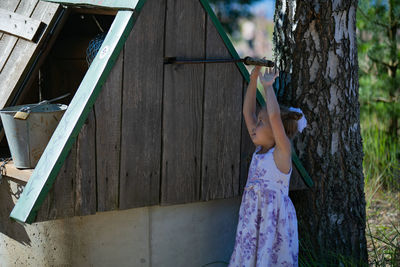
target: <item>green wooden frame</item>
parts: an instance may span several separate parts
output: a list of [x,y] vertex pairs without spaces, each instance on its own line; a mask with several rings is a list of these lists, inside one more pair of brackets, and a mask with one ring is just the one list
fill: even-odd
[[124,9],[135,10],[138,4],[139,0],[43,0],[47,2],[52,2],[67,5],[86,6],[91,7],[102,7],[116,9]]
[[[233,58],[236,59],[240,58],[231,41],[227,35],[220,22],[209,4],[208,0],[200,0],[201,3],[213,22],[217,29],[227,48],[230,52]],[[313,185],[313,181],[300,161],[294,149],[292,147],[292,160],[304,181],[307,186],[312,187]],[[250,81],[250,77],[249,73],[246,68],[242,62],[238,62],[237,65],[242,74],[248,83]],[[261,93],[259,88],[258,88],[256,96],[257,100],[261,106],[265,106],[266,103],[264,97]]]
[[[126,10],[118,12],[104,41],[99,51],[83,79],[67,110],[61,120],[49,142],[21,195],[10,215],[10,217],[20,222],[27,223],[33,223],[40,207],[48,193],[56,177],[80,131],[86,119],[94,104],[96,99],[124,44],[133,26],[139,12],[135,12]],[[146,0],[140,0],[135,10],[140,10]]]
[[[208,0],[200,0],[200,2],[214,24],[217,30],[224,42],[227,48],[231,55],[234,59],[240,59],[240,57],[237,52],[228,36],[222,26],[219,20],[216,16],[209,3]],[[246,80],[248,82],[250,82],[250,75],[243,62],[239,62],[235,64],[238,66],[238,67],[243,76]],[[261,106],[265,106],[265,100],[263,96],[260,91],[262,89],[258,88],[257,92],[256,97]]]
[[[33,223],[37,213],[54,182],[64,162],[99,94],[103,85],[115,62],[146,0],[50,0],[45,1],[76,5],[90,5],[121,9],[127,9],[118,12],[104,41],[99,51],[83,79],[77,91],[43,153],[39,161],[21,195],[10,215],[10,217],[21,223]],[[227,48],[234,58],[239,58],[239,56],[210,6],[207,0],[199,0],[215,25]],[[297,157],[293,151],[293,160],[297,168],[308,185],[312,187],[312,181]],[[237,63],[238,67],[245,79],[249,82],[250,76],[243,63]],[[257,100],[261,105],[265,105],[264,98],[258,88],[257,93]]]

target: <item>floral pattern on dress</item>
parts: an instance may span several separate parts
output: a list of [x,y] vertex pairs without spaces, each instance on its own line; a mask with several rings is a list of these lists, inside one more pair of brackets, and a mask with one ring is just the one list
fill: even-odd
[[245,186],[239,211],[239,215],[234,248],[229,263],[229,267],[243,267],[298,266],[298,239],[296,211],[292,202],[288,195],[288,188],[291,172],[284,174],[277,169],[273,156],[274,147],[264,154],[255,154],[262,148],[258,146],[255,151],[250,165],[248,178]]

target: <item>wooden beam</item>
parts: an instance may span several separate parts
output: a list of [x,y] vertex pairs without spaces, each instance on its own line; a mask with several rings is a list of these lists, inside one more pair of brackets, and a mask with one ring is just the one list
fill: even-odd
[[[200,189],[202,141],[203,100],[204,82],[204,64],[186,65],[179,65],[165,64],[164,69],[164,76],[162,144],[162,170],[161,193],[161,205],[181,204],[191,202],[200,201]],[[205,58],[205,13],[199,2],[194,0],[168,0],[167,5],[165,33],[165,57],[174,57],[178,55],[182,57]]]
[[[29,1],[29,9],[26,14],[30,14],[31,18],[42,21],[48,25],[37,44],[5,33],[0,41],[0,106],[1,109],[7,106],[12,102],[18,91],[24,83],[28,79],[31,67],[36,61],[37,57],[40,53],[41,49],[48,39],[50,32],[57,20],[57,15],[60,11],[60,6],[55,4],[47,3],[40,1],[36,5],[35,1]],[[10,42],[2,43],[7,36]],[[33,12],[31,9],[32,4],[35,4]]]
[[[36,214],[50,189],[64,161],[76,139],[99,93],[121,50],[139,12],[125,11],[119,11],[98,53],[86,74],[68,108],[52,136],[35,169],[19,200],[10,215],[11,218],[24,223],[31,223],[35,220]],[[143,5],[144,1],[138,4]]]
[[[102,211],[117,210],[119,206],[120,157],[122,152],[121,147],[121,120],[123,80],[124,58],[124,51],[122,51],[119,56],[96,102],[94,107],[96,116],[96,160],[97,176],[96,180],[97,200],[97,211]],[[128,37],[125,47],[128,45],[130,37]],[[131,35],[134,30],[132,30]]]
[[[243,83],[244,78],[235,64],[228,64],[223,67],[218,64],[211,63],[205,65],[204,92],[204,105],[202,154],[201,199],[203,201],[231,198],[237,196],[239,191],[239,182],[241,145],[240,141],[241,137],[242,99]],[[207,15],[206,32],[206,58],[233,58],[230,54],[211,19]]]
[[[16,46],[17,42],[20,38],[17,37],[10,34],[5,34],[2,32],[0,33],[3,35],[0,41],[0,73],[2,73],[5,66],[12,53]],[[19,5],[14,12],[27,17],[31,17],[40,21],[44,21],[43,19],[36,17],[32,17],[33,13],[35,11],[38,4],[38,0],[27,0],[22,3],[22,5]],[[23,42],[29,43],[31,46],[36,44],[21,38]],[[7,8],[1,8],[3,9],[13,11]]]
[[[31,176],[33,172],[33,169],[20,169],[16,168],[12,160],[5,165],[5,177],[8,178],[24,182],[25,183],[27,183]],[[2,165],[2,162],[0,162],[0,165]]]
[[[119,129],[120,133],[120,176],[119,185],[119,209],[125,209],[159,204],[160,186],[160,165],[162,149],[161,139],[162,125],[163,79],[164,64],[162,60],[164,51],[164,30],[166,1],[152,0],[147,0],[141,12],[140,16],[125,45],[125,50],[123,66],[122,104],[115,103],[121,111],[121,121]],[[115,123],[116,117],[105,117],[106,127],[116,127]],[[106,148],[108,161],[113,158],[111,150]],[[116,93],[122,89],[114,88],[112,97],[117,99]],[[106,113],[111,113],[113,109],[109,108]],[[110,142],[114,139],[110,137],[106,140]],[[113,85],[117,87],[117,80]]]
[[37,20],[15,13],[4,9],[0,9],[0,31],[31,41],[36,41],[41,31],[45,25],[39,20]]
[[74,8],[71,10],[73,13],[84,14],[103,15],[110,15],[114,16],[116,15],[118,11],[117,9],[101,8],[93,8],[81,7],[77,7],[79,8]]
[[[13,11],[15,12],[19,6],[19,2],[21,1],[0,1],[0,8],[8,10]],[[0,33],[0,39],[1,41],[4,34],[1,31]]]
[[133,10],[137,7],[139,0],[45,0],[43,1],[59,3],[65,5],[77,6],[96,7],[102,7],[120,9],[128,9]]

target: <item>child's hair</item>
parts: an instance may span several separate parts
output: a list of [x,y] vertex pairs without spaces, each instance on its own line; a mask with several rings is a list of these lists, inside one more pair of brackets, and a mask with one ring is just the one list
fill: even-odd
[[[303,114],[300,113],[295,111],[289,110],[288,106],[280,105],[280,112],[282,121],[286,134],[287,135],[289,139],[293,139],[297,133],[298,131],[298,120],[302,118]],[[266,109],[266,106],[263,106],[263,109]]]

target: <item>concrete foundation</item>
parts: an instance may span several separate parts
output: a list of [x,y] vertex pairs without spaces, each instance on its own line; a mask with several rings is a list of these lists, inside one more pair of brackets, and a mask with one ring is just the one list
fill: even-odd
[[[132,267],[167,266],[201,267],[209,263],[219,261],[206,267],[226,266],[233,251],[241,197],[231,199],[166,206],[153,206],[120,211],[104,212],[93,215],[36,223],[24,226],[8,219],[7,204],[4,200],[5,189],[0,191],[0,267],[17,266],[126,266]],[[9,181],[3,181],[1,187],[10,186]]]

